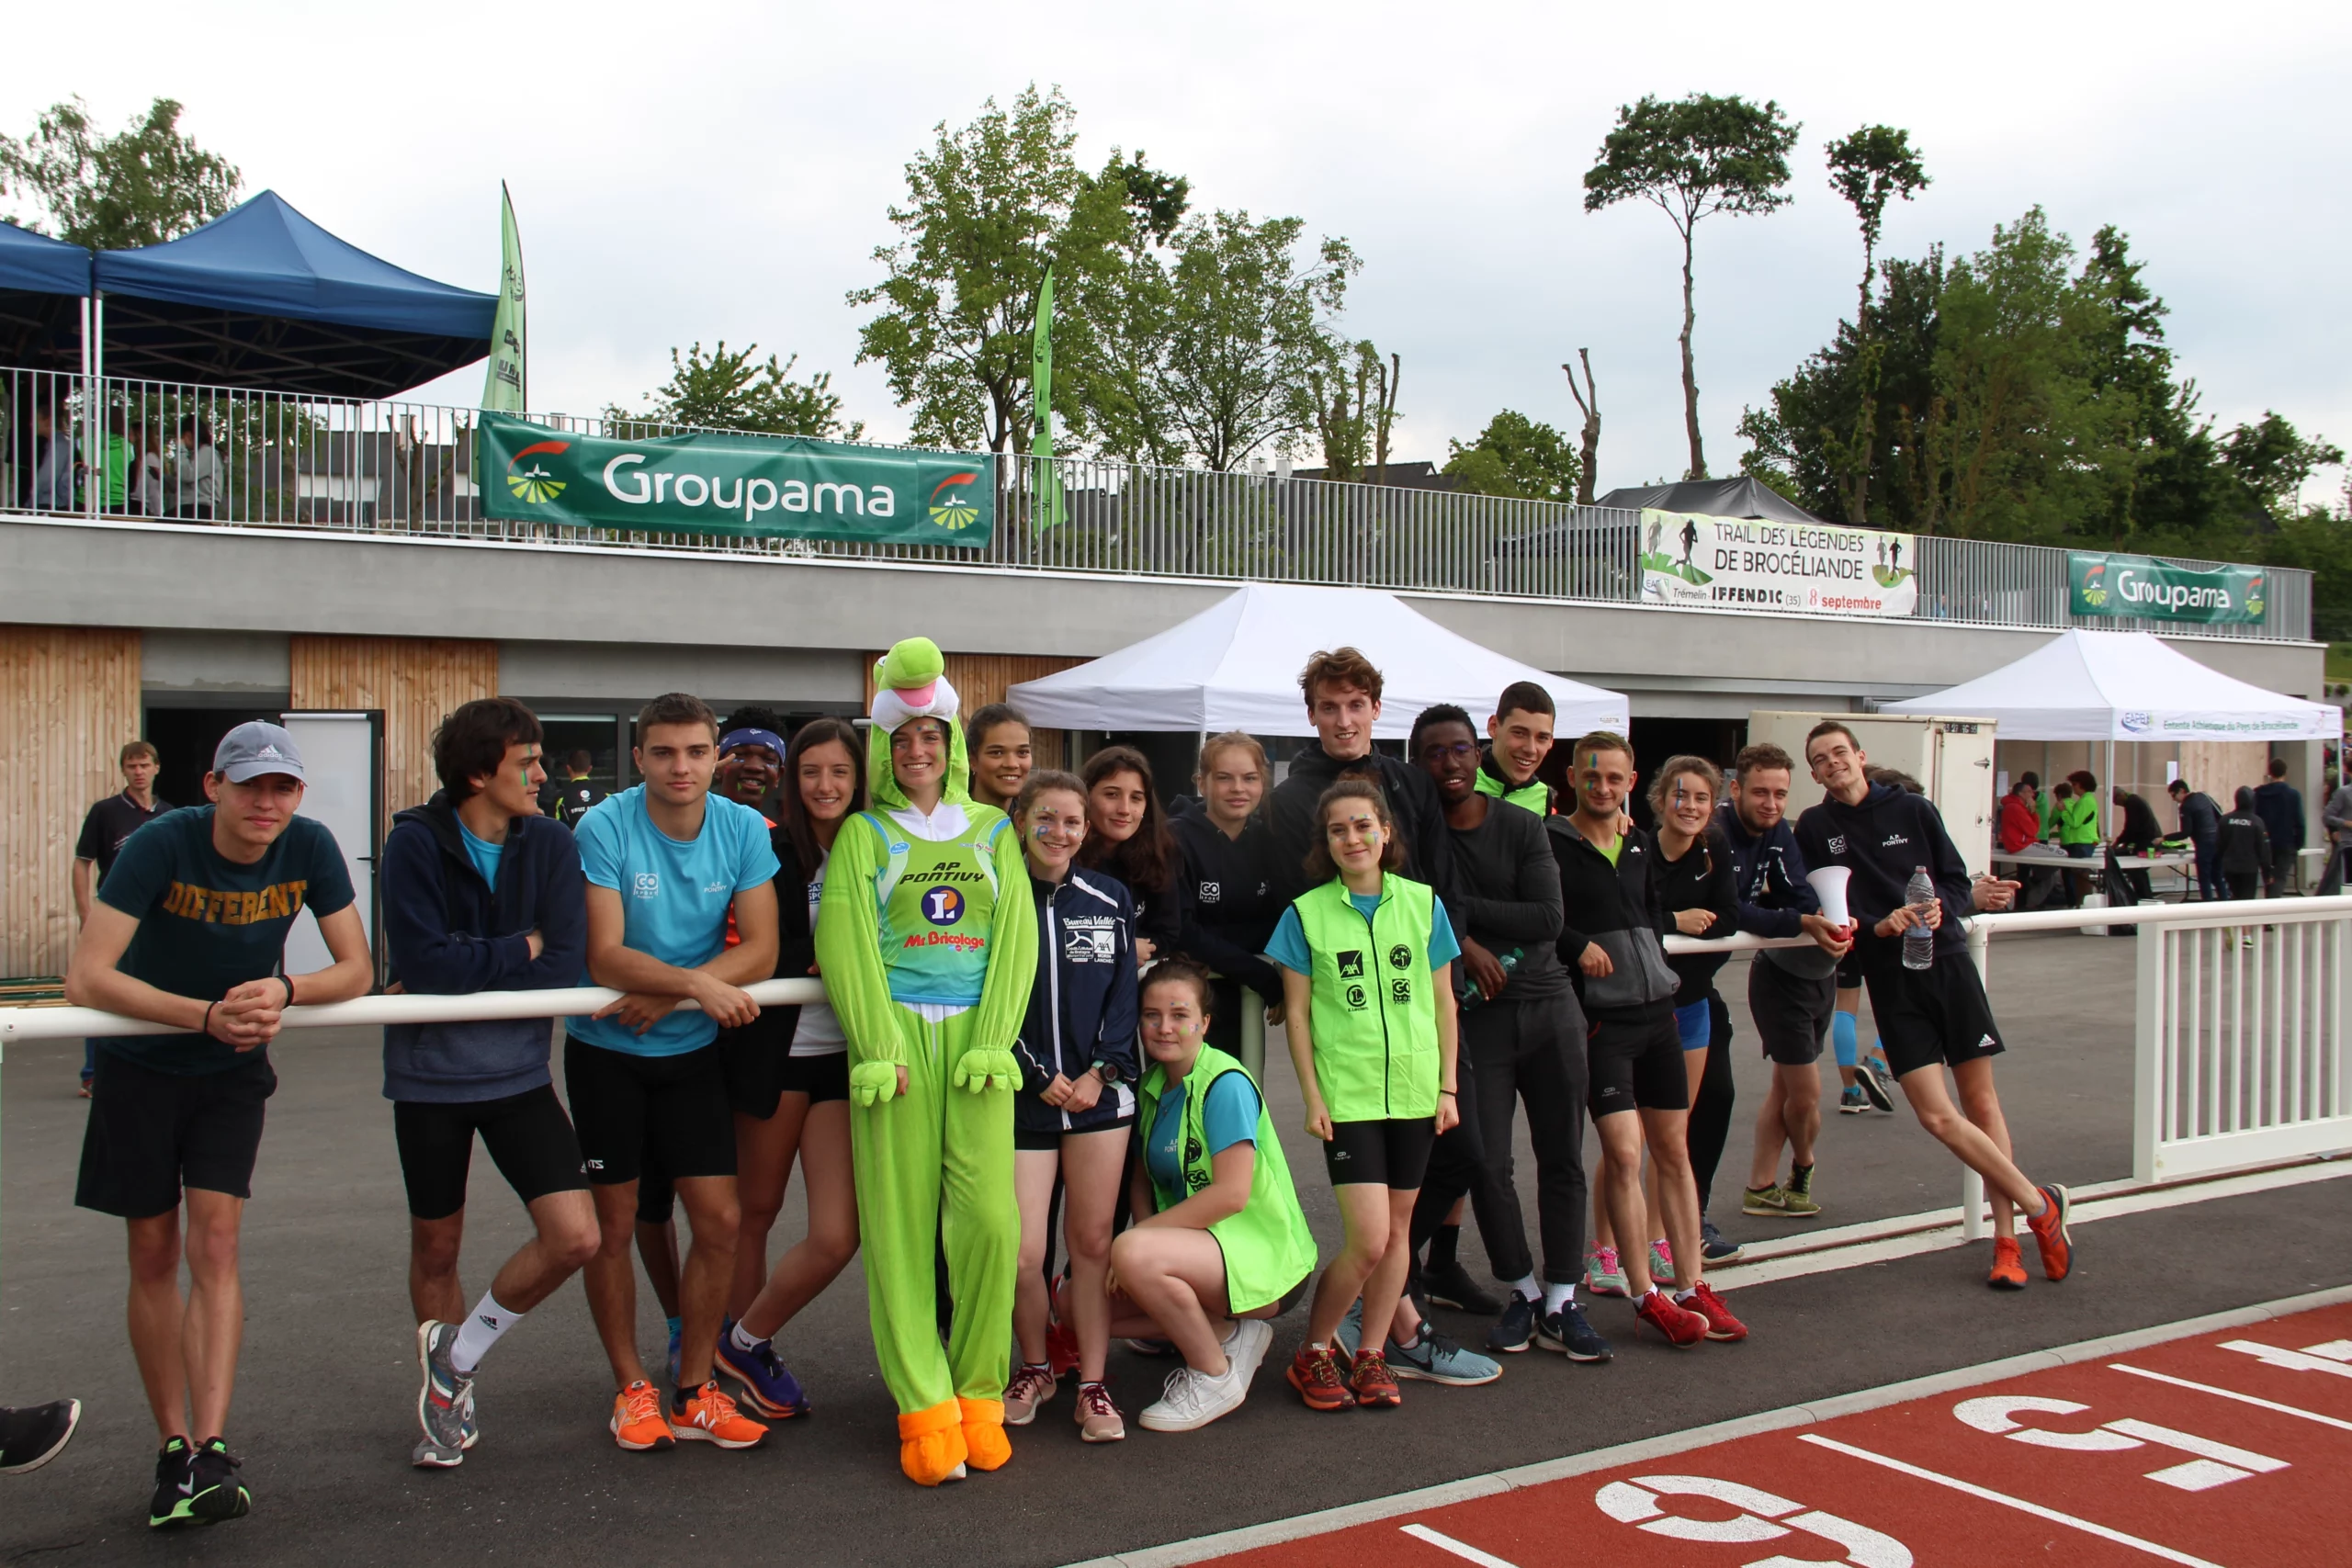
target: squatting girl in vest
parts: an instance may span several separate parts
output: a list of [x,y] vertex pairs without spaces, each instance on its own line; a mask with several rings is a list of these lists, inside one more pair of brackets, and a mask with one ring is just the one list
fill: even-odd
[[1131,1192],[1137,1221],[1111,1245],[1112,1334],[1169,1340],[1186,1359],[1138,1419],[1152,1431],[1193,1431],[1238,1408],[1272,1338],[1267,1321],[1294,1306],[1314,1269],[1317,1255],[1259,1085],[1237,1059],[1206,1043],[1208,973],[1186,958],[1156,964],[1142,986],[1142,1043],[1152,1065],[1140,1088],[1143,1147]]
[[[1287,1031],[1311,1134],[1320,1140],[1345,1224],[1344,1248],[1323,1273],[1310,1313],[1308,1336],[1286,1375],[1312,1410],[1402,1403],[1382,1350],[1410,1266],[1409,1218],[1436,1136],[1457,1123],[1455,1006],[1450,975],[1460,946],[1432,887],[1396,874],[1406,854],[1381,790],[1368,781],[1345,777],[1323,792],[1314,818],[1321,829],[1306,863],[1311,887],[1283,912],[1266,954],[1283,969]],[[1331,1340],[1361,1295],[1360,1348],[1344,1374],[1332,1355]]]

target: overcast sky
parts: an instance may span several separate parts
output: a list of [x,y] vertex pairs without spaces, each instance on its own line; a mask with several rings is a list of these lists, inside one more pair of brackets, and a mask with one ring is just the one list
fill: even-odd
[[[2123,226],[2172,311],[2169,338],[2224,425],[2274,408],[2305,430],[2352,442],[2352,311],[2347,311],[2352,8],[2343,5],[1662,6],[1198,4],[1151,7],[804,4],[428,7],[116,4],[96,31],[71,6],[28,7],[10,18],[0,126],[21,135],[46,104],[78,92],[110,130],[162,94],[186,102],[185,129],[329,229],[401,265],[478,289],[495,285],[498,180],[514,188],[529,268],[535,406],[572,412],[639,399],[666,375],[671,344],[752,341],[825,369],[875,436],[905,433],[877,367],[853,365],[859,316],[842,296],[872,279],[906,159],[990,97],[1057,83],[1078,107],[1081,163],[1097,167],[1115,144],[1192,178],[1195,205],[1301,216],[1311,231],[1347,236],[1365,260],[1343,326],[1403,355],[1401,457],[1440,458],[1506,405],[1574,432],[1560,362],[1590,347],[1605,411],[1601,488],[1680,475],[1677,246],[1667,218],[1647,206],[1583,213],[1580,181],[1621,102],[1700,91],[1775,98],[1803,125],[1791,207],[1767,219],[1716,218],[1700,228],[1697,349],[1710,468],[1736,471],[1738,416],[1851,312],[1860,252],[1851,213],[1826,186],[1824,143],[1869,121],[1908,129],[1936,184],[1887,216],[1885,252],[1971,251],[2035,202],[2080,243],[2105,221]],[[481,378],[469,371],[426,395],[470,403]]]

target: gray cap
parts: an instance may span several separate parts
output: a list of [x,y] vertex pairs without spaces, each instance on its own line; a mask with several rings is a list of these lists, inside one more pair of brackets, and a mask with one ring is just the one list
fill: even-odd
[[302,782],[306,778],[300,750],[289,732],[278,725],[255,721],[239,725],[226,735],[216,749],[213,770],[232,783],[242,784],[262,775],[283,773]]

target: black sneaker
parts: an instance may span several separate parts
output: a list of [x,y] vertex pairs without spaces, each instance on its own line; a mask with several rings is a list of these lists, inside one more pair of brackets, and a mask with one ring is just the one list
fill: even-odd
[[151,1529],[198,1522],[190,1506],[194,1488],[192,1468],[193,1450],[185,1438],[175,1436],[167,1440],[159,1452],[155,1472],[156,1484],[150,1509]]
[[1501,1311],[1503,1304],[1497,1298],[1482,1290],[1457,1260],[1424,1269],[1419,1280],[1429,1300],[1435,1304],[1479,1315],[1493,1315]]
[[1515,1289],[1510,1291],[1499,1316],[1487,1332],[1486,1341],[1488,1350],[1503,1353],[1523,1352],[1528,1347],[1533,1332],[1537,1305]]
[[0,1407],[0,1474],[24,1473],[42,1467],[65,1448],[78,1423],[81,1408],[79,1401],[70,1399],[26,1408]]
[[252,1496],[239,1476],[242,1461],[230,1452],[223,1438],[215,1436],[196,1446],[189,1468],[192,1489],[188,1501],[194,1519],[208,1524],[243,1517],[249,1511]]
[[1590,1327],[1580,1304],[1571,1301],[1556,1312],[1543,1315],[1535,1337],[1539,1347],[1566,1354],[1572,1361],[1591,1363],[1605,1362],[1614,1358],[1610,1343]]
[[1742,1254],[1742,1246],[1724,1237],[1711,1220],[1702,1215],[1702,1255],[1704,1262],[1709,1265],[1724,1264],[1737,1259]]
[[1895,1110],[1895,1081],[1881,1057],[1863,1055],[1857,1062],[1857,1085],[1873,1108],[1883,1112],[1893,1113]]

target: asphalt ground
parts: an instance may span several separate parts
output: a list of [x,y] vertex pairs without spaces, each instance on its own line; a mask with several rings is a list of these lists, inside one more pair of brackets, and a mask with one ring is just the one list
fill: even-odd
[[[219,1530],[161,1537],[142,1524],[154,1441],[122,1329],[120,1224],[70,1205],[85,1106],[73,1093],[77,1043],[31,1043],[9,1051],[0,1129],[0,1400],[20,1404],[73,1393],[88,1407],[74,1448],[40,1473],[0,1484],[0,1562],[412,1562],[439,1556],[602,1564],[689,1550],[809,1561],[1051,1564],[1180,1540],[2075,1341],[2352,1281],[2352,1204],[2335,1180],[2107,1220],[2085,1228],[2076,1278],[2007,1297],[1983,1288],[1984,1248],[1950,1250],[1739,1290],[1750,1341],[1679,1352],[1632,1337],[1624,1303],[1600,1303],[1593,1318],[1621,1349],[1614,1364],[1587,1369],[1531,1350],[1482,1390],[1409,1385],[1399,1411],[1312,1416],[1266,1371],[1248,1406],[1204,1433],[1088,1449],[1069,1426],[1069,1391],[1022,1433],[1008,1469],[926,1495],[898,1475],[892,1407],[874,1369],[857,1267],[787,1329],[780,1346],[817,1407],[751,1453],[621,1454],[603,1428],[611,1391],[580,1292],[569,1286],[500,1345],[480,1383],[483,1444],[454,1472],[412,1471],[415,1373],[405,1291],[406,1223],[374,1032],[317,1031],[287,1043],[245,1228],[246,1332],[232,1437],[257,1500],[253,1516]],[[2000,1076],[2024,1164],[2042,1179],[2093,1181],[2129,1174],[2131,942],[2067,937],[1996,943],[1992,994],[2013,1044]],[[1829,1117],[1820,1165],[1829,1224],[1951,1204],[1957,1168],[1903,1116]],[[466,1280],[470,1294],[525,1233],[524,1218],[486,1159],[478,1158]],[[1338,1236],[1331,1193],[1302,1134],[1289,1074],[1274,1071],[1271,1094],[1305,1205],[1327,1252]],[[1741,1027],[1739,1112],[1720,1185],[1734,1200],[1762,1070]],[[1167,1362],[1114,1353],[1113,1389],[1130,1416],[1156,1395]],[[1733,1235],[1783,1233],[1788,1224],[1745,1220],[1719,1195],[1719,1219]],[[644,1348],[658,1353],[662,1328],[649,1291],[639,1292]],[[1276,1325],[1276,1356],[1295,1345],[1303,1313]],[[1442,1326],[1474,1343],[1484,1325],[1447,1314]],[[799,1206],[789,1200],[774,1249],[798,1232]],[[1721,986],[1743,1015],[1744,977],[1734,965]],[[1481,1263],[1473,1226],[1463,1257]]]

